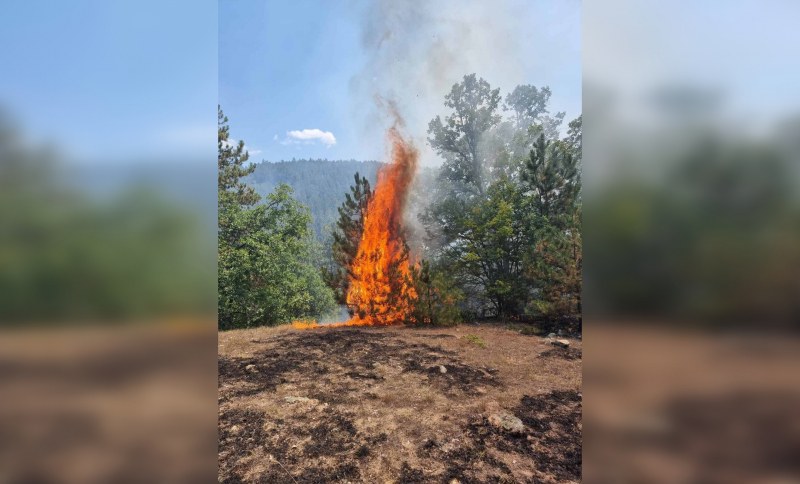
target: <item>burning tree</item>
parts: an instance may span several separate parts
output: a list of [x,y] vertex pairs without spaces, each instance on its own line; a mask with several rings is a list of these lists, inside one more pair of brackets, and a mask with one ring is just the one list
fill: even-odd
[[348,324],[357,325],[388,325],[411,321],[417,294],[411,280],[411,265],[409,261],[409,251],[403,236],[403,213],[409,189],[417,168],[418,153],[411,143],[404,139],[395,127],[388,132],[392,147],[392,162],[379,172],[377,185],[369,201],[363,220],[363,233],[349,272],[350,278],[346,301],[354,316]]
[[363,233],[364,221],[369,201],[373,194],[370,184],[366,177],[360,176],[357,171],[354,176],[355,183],[351,188],[350,193],[346,193],[344,203],[338,208],[339,218],[336,224],[336,229],[333,233],[333,238],[331,250],[334,266],[330,268],[323,268],[323,277],[328,285],[333,289],[338,304],[345,304],[351,276],[351,268],[358,251],[358,247]]

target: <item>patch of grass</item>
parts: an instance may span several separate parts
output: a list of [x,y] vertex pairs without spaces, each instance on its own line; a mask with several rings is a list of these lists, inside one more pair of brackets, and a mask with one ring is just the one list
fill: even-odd
[[486,344],[484,340],[479,336],[473,334],[469,334],[462,337],[470,343],[474,344],[482,348],[486,348]]
[[528,336],[539,336],[544,334],[544,331],[543,331],[539,328],[535,326],[526,326],[520,330],[520,334]]
[[506,326],[508,330],[516,331],[523,335],[528,336],[540,336],[545,334],[545,331],[539,327],[535,325],[523,323],[508,323]]

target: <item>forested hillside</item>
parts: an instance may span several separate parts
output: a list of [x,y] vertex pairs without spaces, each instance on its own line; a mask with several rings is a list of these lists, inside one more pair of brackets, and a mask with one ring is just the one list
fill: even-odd
[[246,178],[246,182],[250,185],[263,197],[269,194],[281,183],[287,184],[293,188],[295,198],[310,209],[313,220],[312,227],[317,238],[322,241],[325,236],[325,227],[334,224],[338,216],[337,210],[353,182],[356,171],[374,184],[376,180],[377,172],[382,163],[375,161],[365,161],[347,160],[341,161],[301,159],[289,161],[257,163],[254,172]]

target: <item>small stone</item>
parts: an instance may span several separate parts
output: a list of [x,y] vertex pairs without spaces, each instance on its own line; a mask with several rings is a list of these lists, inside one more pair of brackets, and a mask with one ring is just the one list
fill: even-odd
[[229,428],[230,433],[234,434],[238,434],[240,432],[241,428],[239,425],[234,425]]
[[550,343],[557,347],[567,348],[570,346],[570,342],[568,340],[564,339],[557,339],[559,340],[555,340]]
[[525,427],[521,420],[515,416],[507,412],[501,411],[501,412],[490,415],[488,419],[489,423],[494,426],[513,433],[524,433]]
[[444,374],[447,373],[447,370],[445,366],[441,365],[439,365],[439,369],[440,373]]
[[258,371],[257,367],[253,364],[249,364],[245,366],[245,370],[252,373],[258,373]]
[[489,414],[496,413],[501,411],[501,408],[498,402],[494,401],[489,401],[484,403],[484,409],[485,413]]
[[462,482],[455,478],[453,478],[450,482],[449,480],[449,484],[462,484],[460,483]]
[[320,402],[318,400],[305,397],[291,396],[284,397],[284,401],[291,404],[297,403],[308,404],[312,404],[316,405]]
[[549,333],[547,336],[547,338],[552,339],[556,338],[556,334],[554,333]]

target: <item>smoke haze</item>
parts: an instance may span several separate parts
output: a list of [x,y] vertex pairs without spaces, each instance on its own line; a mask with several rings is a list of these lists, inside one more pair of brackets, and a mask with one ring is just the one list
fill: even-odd
[[579,37],[565,32],[577,32],[579,4],[572,1],[546,4],[513,0],[491,2],[446,0],[437,2],[406,2],[383,0],[365,4],[356,2],[362,28],[361,41],[367,57],[361,71],[351,79],[350,88],[355,118],[363,122],[364,142],[377,145],[376,153],[387,153],[383,147],[384,133],[393,121],[373,102],[376,95],[394,102],[406,123],[409,136],[420,150],[420,163],[424,166],[438,165],[441,161],[425,142],[428,123],[437,114],[442,114],[444,95],[467,74],[475,73],[506,94],[519,84],[550,85],[554,93],[551,103],[554,111],[567,110],[567,120],[579,115],[580,107]]

